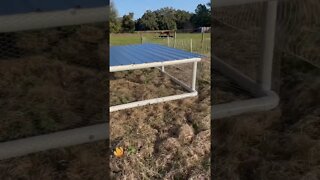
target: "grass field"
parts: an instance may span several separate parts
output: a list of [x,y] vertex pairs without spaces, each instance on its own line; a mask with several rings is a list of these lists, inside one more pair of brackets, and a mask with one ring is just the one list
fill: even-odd
[[[204,38],[203,45],[201,45],[202,34],[200,33],[177,33],[177,35],[176,40],[172,39],[174,38],[169,38],[169,46],[172,47],[174,46],[174,42],[175,40],[176,42],[176,48],[183,49],[188,51],[192,50],[190,48],[191,40],[192,38],[192,48],[193,52],[200,53],[205,55],[210,56],[211,43],[210,38],[210,33],[206,33],[204,34]],[[137,33],[127,33],[125,34],[111,34],[110,37],[110,43],[112,46],[121,45],[137,44],[141,44],[141,42],[146,43],[155,43],[159,44],[168,45],[168,39],[166,38],[161,38],[157,37],[157,34],[151,33],[147,33],[143,34],[143,40],[141,40],[141,36]]]
[[[210,179],[210,87],[210,59],[205,58],[199,63],[198,86],[199,95],[196,97],[141,107],[110,113],[110,139],[112,148],[119,146],[124,147],[125,153],[124,158],[117,158],[111,154],[110,156],[111,160],[110,164],[112,179],[186,179],[190,178],[197,179]],[[145,99],[159,97],[181,93],[181,87],[177,86],[167,77],[162,75],[159,70],[153,68],[151,69],[112,73],[111,77],[110,86],[110,101],[111,105],[130,102]],[[141,43],[138,34],[111,34],[111,45],[118,45],[137,44]],[[180,70],[175,68],[166,67],[166,71],[185,81],[191,73],[192,66],[186,65],[179,66]],[[178,38],[184,39],[195,38],[201,39],[201,34],[178,34]],[[148,36],[154,43],[162,43],[164,40]]]

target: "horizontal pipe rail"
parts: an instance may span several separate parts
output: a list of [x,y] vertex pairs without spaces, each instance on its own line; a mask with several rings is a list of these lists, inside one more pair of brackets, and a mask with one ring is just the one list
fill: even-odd
[[106,140],[108,137],[108,126],[107,122],[102,124],[99,124],[86,127],[79,128],[68,130],[42,135],[14,140],[0,143],[0,160],[6,159],[19,156],[28,155],[28,154],[46,150],[58,148],[75,145],[93,142],[101,140]]
[[164,97],[151,99],[134,102],[120,105],[112,106],[108,109],[110,109],[110,112],[118,111],[120,110],[132,108],[137,107],[154,104],[170,101],[175,100],[191,97],[197,96],[199,92],[195,91],[194,92],[181,94],[179,95],[175,95]]
[[212,118],[214,119],[218,119],[233,116],[251,112],[255,112],[266,111],[270,110],[278,106],[279,102],[279,98],[277,94],[272,91],[268,91],[266,96],[247,100],[237,101],[229,103],[214,105],[212,107]]
[[110,72],[126,71],[129,70],[143,69],[146,68],[159,67],[171,65],[183,64],[188,63],[201,61],[201,58],[189,58],[191,59],[175,60],[170,61],[156,62],[151,63],[137,64],[124,65],[116,66],[110,66],[109,71],[110,69]]
[[28,13],[24,14],[10,15],[6,15],[0,16],[0,32],[15,32],[20,31],[41,29],[72,25],[77,25],[89,23],[103,22],[107,22],[108,18],[108,6],[104,7],[97,8],[77,9],[71,9],[62,11],[46,12]]

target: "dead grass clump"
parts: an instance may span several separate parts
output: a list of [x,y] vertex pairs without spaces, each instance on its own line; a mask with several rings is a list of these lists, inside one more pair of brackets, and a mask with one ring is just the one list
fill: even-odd
[[181,128],[180,126],[179,135],[179,140],[182,144],[186,144],[190,143],[192,139],[194,136],[194,131],[192,127],[187,124],[184,124]]
[[160,145],[160,149],[163,149],[171,152],[175,152],[179,150],[178,149],[181,147],[180,143],[177,138],[173,138],[171,137],[163,141]]

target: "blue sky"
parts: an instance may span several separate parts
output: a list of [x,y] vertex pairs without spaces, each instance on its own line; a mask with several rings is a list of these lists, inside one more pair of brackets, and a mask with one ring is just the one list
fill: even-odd
[[128,14],[128,12],[133,12],[134,14],[134,19],[137,19],[141,17],[146,10],[154,10],[159,9],[163,7],[172,7],[176,9],[187,10],[185,11],[194,12],[198,4],[205,4],[211,1],[209,0],[112,0],[118,12],[119,16],[123,16],[124,14]]

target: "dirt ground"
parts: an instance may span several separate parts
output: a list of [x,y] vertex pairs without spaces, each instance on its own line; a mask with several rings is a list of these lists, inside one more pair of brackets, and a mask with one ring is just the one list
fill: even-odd
[[[203,59],[200,63],[199,67],[198,82],[198,88],[199,96],[185,99],[114,112],[110,113],[110,142],[113,149],[120,146],[124,148],[124,157],[120,158],[115,157],[110,151],[110,157],[111,175],[112,179],[186,179],[190,178],[197,179],[210,179],[210,118],[210,59]],[[153,98],[182,93],[182,89],[173,83],[168,77],[161,74],[160,70],[156,69],[140,70],[127,72],[113,73],[113,79],[110,83],[110,103],[113,105],[135,101],[149,98]],[[176,68],[166,70],[171,74],[175,75],[182,80],[187,83],[188,75],[179,72]],[[183,66],[184,71],[191,73],[190,68]]]

